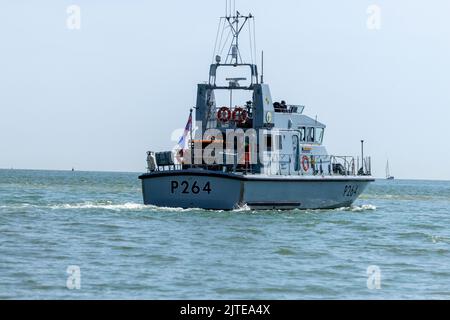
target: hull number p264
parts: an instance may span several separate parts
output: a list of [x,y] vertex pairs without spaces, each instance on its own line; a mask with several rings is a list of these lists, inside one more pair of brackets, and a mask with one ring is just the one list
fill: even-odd
[[174,194],[177,192],[181,192],[183,194],[196,194],[205,193],[210,194],[212,191],[211,187],[211,183],[209,181],[202,185],[195,181],[192,184],[187,181],[177,182],[179,181],[171,181],[171,193]]

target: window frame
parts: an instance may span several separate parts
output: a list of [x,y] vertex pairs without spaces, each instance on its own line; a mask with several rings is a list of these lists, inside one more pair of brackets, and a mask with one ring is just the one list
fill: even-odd
[[[321,127],[316,127],[315,130],[315,136],[314,138],[316,143],[320,145],[321,143],[322,145],[324,134],[325,129]],[[318,133],[318,129],[320,133],[319,135]]]
[[[311,143],[315,143],[315,129],[317,128],[313,127],[307,127],[307,131],[306,142]],[[311,134],[312,132],[312,136]]]

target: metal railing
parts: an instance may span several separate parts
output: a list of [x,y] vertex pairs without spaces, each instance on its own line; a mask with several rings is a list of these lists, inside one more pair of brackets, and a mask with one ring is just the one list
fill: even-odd
[[305,106],[299,105],[286,105],[284,108],[282,105],[276,106],[274,104],[274,111],[277,113],[299,114],[302,114],[305,108]]
[[195,164],[173,162],[160,164],[149,155],[148,160],[148,171],[170,171],[191,168],[199,168],[216,171],[233,172],[243,172],[247,174],[252,174],[264,172],[268,172],[275,175],[308,175],[339,176],[367,176],[371,175],[371,157],[366,157],[361,161],[359,157],[346,156],[303,154],[297,156],[290,154],[285,154],[274,152],[267,153],[255,164],[250,163],[250,153],[246,153],[244,157],[245,163],[240,163],[242,160],[237,153],[230,154],[234,157],[233,163],[215,164],[210,164],[202,163],[203,159],[196,159]]
[[370,157],[365,158],[361,168],[359,165],[358,158],[351,156],[319,155],[309,155],[303,154],[297,159],[297,157],[291,154],[281,154],[273,153],[268,160],[262,162],[263,167],[268,168],[272,168],[276,165],[276,172],[271,172],[272,174],[281,175],[285,174],[290,175],[318,175],[341,176],[371,175],[371,161]]

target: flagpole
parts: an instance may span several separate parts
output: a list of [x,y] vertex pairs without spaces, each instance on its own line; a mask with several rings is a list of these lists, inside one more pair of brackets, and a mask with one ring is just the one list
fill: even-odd
[[194,157],[193,150],[194,152],[193,143],[193,123],[192,116],[193,110],[191,107],[190,112],[190,117],[191,121],[190,130],[190,140],[191,158],[191,169],[194,162]]

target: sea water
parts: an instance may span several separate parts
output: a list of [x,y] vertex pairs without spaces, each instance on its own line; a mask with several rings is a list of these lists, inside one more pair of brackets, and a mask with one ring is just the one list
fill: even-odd
[[370,186],[353,207],[332,210],[254,211],[244,208],[233,212],[143,207],[140,182],[137,173],[112,173],[0,170],[0,299],[398,299],[450,299],[450,182],[397,180],[393,181],[378,180]]

